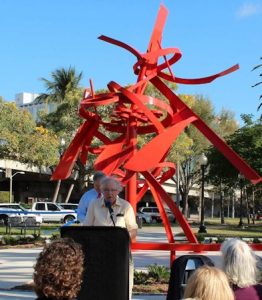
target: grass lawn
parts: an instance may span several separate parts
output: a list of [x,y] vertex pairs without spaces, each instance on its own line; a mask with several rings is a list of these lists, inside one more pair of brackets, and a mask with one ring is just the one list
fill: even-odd
[[[231,226],[217,227],[213,227],[215,226],[209,227],[207,225],[207,233],[202,235],[204,236],[217,237],[217,236],[226,237],[237,237],[262,238],[262,225],[258,226],[252,227],[243,228],[243,229]],[[198,228],[193,228],[193,231],[196,235],[198,232]]]
[[[63,224],[59,224],[55,223],[57,224],[41,224],[40,231],[41,235],[50,235],[54,234],[59,233],[59,229],[62,225]],[[16,228],[12,228],[11,233],[11,235],[21,235],[21,230]],[[6,233],[6,227],[4,226],[0,226],[0,235],[5,235]],[[34,232],[34,230],[28,229],[26,231],[27,236],[28,235],[32,235]],[[38,233],[38,230],[36,230],[36,233]]]
[[[208,224],[213,225],[221,225],[220,218],[205,218],[205,224],[208,225]],[[230,225],[238,225],[239,223],[239,218],[225,218],[225,224]],[[262,225],[262,220],[255,220],[255,225]],[[243,218],[243,221],[245,225],[248,225],[248,222],[246,218]],[[252,220],[250,220],[250,225],[254,225],[252,223]]]
[[[218,237],[216,236],[227,237],[239,237],[262,238],[262,222],[261,220],[257,221],[253,224],[248,225],[247,220],[248,219],[243,219],[244,225],[243,229],[238,227],[239,222],[239,218],[225,218],[225,224],[221,225],[220,222],[220,218],[207,218],[206,220],[205,218],[205,223],[207,231],[207,234],[203,234],[203,236],[211,236]],[[192,225],[194,233],[197,234],[198,232],[198,224],[194,224]]]

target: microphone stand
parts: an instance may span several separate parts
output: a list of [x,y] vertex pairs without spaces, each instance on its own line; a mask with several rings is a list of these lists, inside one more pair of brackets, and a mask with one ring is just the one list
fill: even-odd
[[112,220],[114,227],[116,226],[115,224],[114,217],[113,219],[114,212],[112,208],[111,203],[110,201],[105,201],[105,206],[108,208],[111,220]]

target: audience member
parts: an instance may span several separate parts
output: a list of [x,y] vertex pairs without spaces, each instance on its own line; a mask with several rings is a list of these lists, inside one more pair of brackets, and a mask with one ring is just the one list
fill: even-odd
[[75,299],[81,287],[83,273],[84,255],[80,245],[74,242],[72,239],[64,238],[65,239],[60,239],[53,242],[44,247],[37,260],[34,270],[33,279],[34,277],[35,291],[39,300],[51,299],[62,300],[71,300]]
[[214,267],[204,265],[204,266],[198,268],[190,277],[186,286],[184,296],[187,300],[192,298],[199,300],[234,300],[234,296],[226,276],[222,271]]
[[251,248],[245,242],[238,239],[231,239],[224,242],[221,247],[223,268],[233,289],[235,296],[235,300],[255,300],[262,299],[262,285],[258,284],[259,276],[257,265],[257,260],[255,255]]
[[80,199],[77,211],[77,218],[82,224],[86,218],[87,213],[89,205],[92,200],[97,199],[101,196],[100,187],[100,182],[105,176],[105,174],[104,173],[100,171],[96,171],[94,174],[93,179],[94,188],[91,189],[84,193]]

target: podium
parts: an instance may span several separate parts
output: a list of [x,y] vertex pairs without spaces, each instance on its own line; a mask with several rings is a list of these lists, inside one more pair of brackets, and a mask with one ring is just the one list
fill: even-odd
[[129,256],[130,250],[129,246],[130,242],[130,238],[128,232],[125,228],[115,227],[73,226],[61,227],[61,238],[67,237],[71,238],[76,242],[82,245],[85,256],[84,268],[85,268],[82,286],[79,294],[77,298],[79,300],[129,300]]

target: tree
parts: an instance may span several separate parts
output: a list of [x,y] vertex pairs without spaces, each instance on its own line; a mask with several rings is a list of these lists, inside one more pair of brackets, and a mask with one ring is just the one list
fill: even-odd
[[[179,190],[182,198],[183,212],[186,217],[188,214],[188,196],[190,191],[194,184],[198,184],[200,181],[200,173],[199,156],[209,148],[210,144],[209,142],[192,124],[186,128],[184,134],[187,136],[188,146],[185,151],[180,152],[181,156],[179,160]],[[237,126],[233,113],[223,109],[219,114],[215,114],[213,106],[210,100],[198,95],[180,95],[183,101],[196,113],[212,128],[222,137],[232,133],[236,130]],[[175,178],[172,179],[177,183]]]
[[74,134],[79,127],[83,123],[83,119],[78,115],[78,107],[83,95],[83,89],[78,88],[73,91],[68,92],[65,96],[63,102],[58,105],[56,110],[48,114],[44,111],[39,112],[39,124],[53,131],[57,136],[65,138],[68,143],[71,140]]
[[[262,174],[262,164],[261,160],[262,146],[262,127],[261,120],[252,121],[252,115],[241,115],[242,119],[244,122],[244,126],[235,131],[233,134],[227,137],[227,141],[230,146],[253,168],[259,173]],[[238,176],[238,172],[224,156],[220,153],[213,147],[211,147],[208,153],[209,165],[209,180],[215,185],[220,185],[222,190],[225,190],[235,188],[239,183]],[[245,180],[245,185],[247,188],[247,192],[251,198],[256,191],[256,190],[261,189],[261,184],[260,187],[255,187],[246,181]]]
[[58,139],[52,132],[42,127],[37,127],[35,122],[29,112],[25,110],[18,109],[14,103],[0,101],[0,134],[1,138],[8,142],[4,145],[0,146],[0,157],[17,160],[21,162],[37,165],[41,168],[41,166],[52,166],[56,164],[58,159]]
[[46,78],[41,78],[45,85],[47,93],[43,93],[34,100],[39,103],[43,102],[60,103],[64,102],[66,96],[69,92],[73,92],[79,88],[79,84],[82,78],[82,72],[77,73],[74,67],[70,67],[67,69],[63,68],[55,70],[51,74],[52,80],[44,79]]

